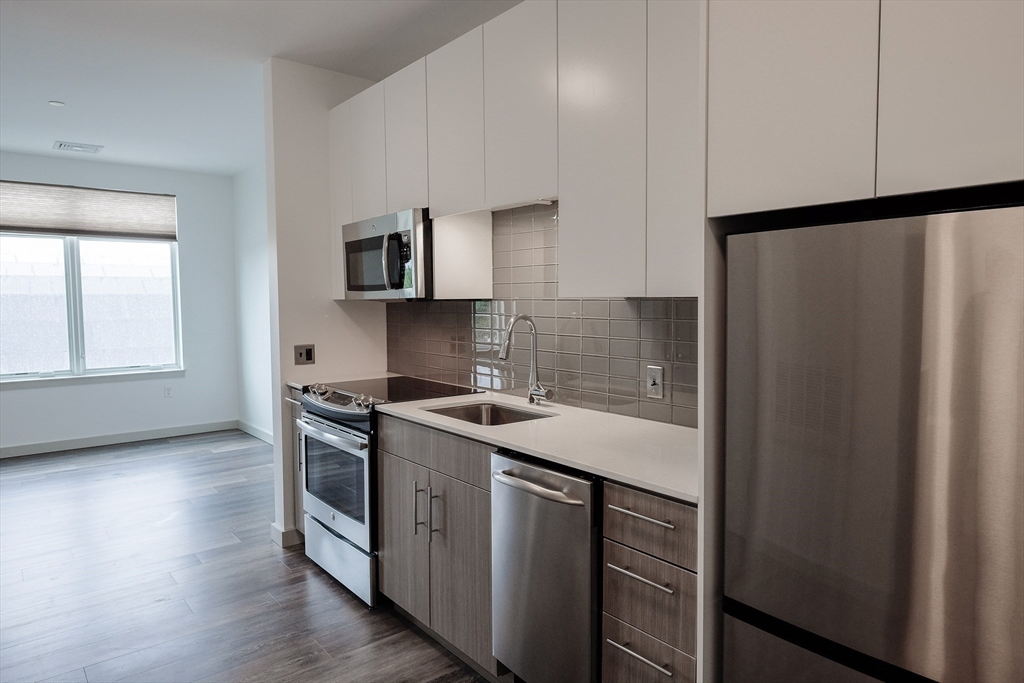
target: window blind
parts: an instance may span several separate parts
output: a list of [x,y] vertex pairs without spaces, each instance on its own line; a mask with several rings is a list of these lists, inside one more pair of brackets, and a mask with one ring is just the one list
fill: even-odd
[[70,235],[110,236],[176,240],[176,196],[155,194],[9,181],[0,181],[0,230],[9,231]]

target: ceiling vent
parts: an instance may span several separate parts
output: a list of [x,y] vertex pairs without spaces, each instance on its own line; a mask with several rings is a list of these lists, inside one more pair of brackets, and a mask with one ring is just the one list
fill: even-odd
[[93,154],[97,153],[104,147],[101,145],[94,145],[90,144],[61,141],[56,141],[54,144],[53,149],[57,150],[79,152]]

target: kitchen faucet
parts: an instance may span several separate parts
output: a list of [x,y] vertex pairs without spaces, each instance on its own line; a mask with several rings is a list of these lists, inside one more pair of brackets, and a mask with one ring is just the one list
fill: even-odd
[[518,314],[511,319],[506,328],[504,338],[499,349],[499,360],[508,361],[514,325],[522,318],[529,326],[531,337],[531,363],[528,383],[529,383],[528,401],[532,404],[536,403],[539,399],[552,400],[553,396],[552,390],[544,388],[538,378],[537,343],[537,333],[534,321],[528,314]]

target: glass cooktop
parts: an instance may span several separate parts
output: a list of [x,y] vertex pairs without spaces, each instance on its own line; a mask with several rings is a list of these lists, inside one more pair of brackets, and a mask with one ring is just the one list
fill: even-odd
[[327,384],[330,388],[354,396],[372,397],[374,403],[412,401],[433,398],[466,395],[482,392],[480,390],[429,380],[408,376],[389,377]]

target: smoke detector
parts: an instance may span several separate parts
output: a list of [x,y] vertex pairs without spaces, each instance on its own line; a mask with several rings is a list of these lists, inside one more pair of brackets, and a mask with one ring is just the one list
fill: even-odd
[[105,146],[82,143],[78,143],[63,141],[56,141],[54,144],[53,149],[63,151],[69,151],[96,154]]

